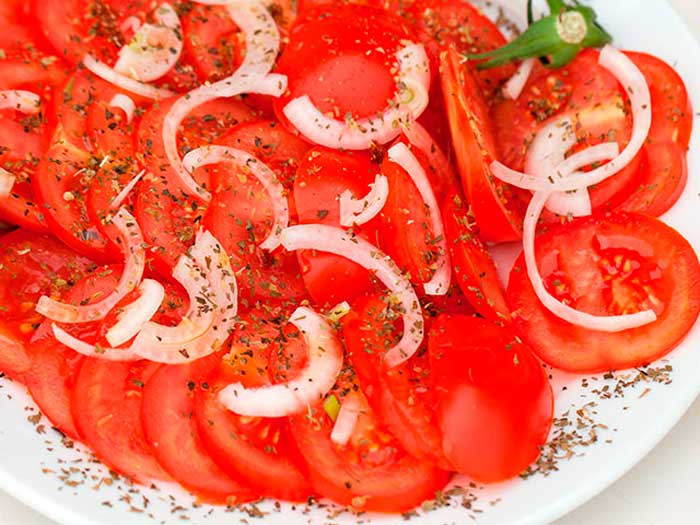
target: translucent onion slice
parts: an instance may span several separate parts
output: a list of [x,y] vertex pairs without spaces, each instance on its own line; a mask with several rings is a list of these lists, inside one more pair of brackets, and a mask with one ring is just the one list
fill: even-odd
[[346,258],[374,273],[379,280],[392,292],[393,297],[401,307],[403,322],[403,334],[401,340],[385,354],[385,362],[390,367],[395,367],[409,359],[418,349],[424,337],[424,329],[422,311],[418,298],[410,282],[401,272],[393,260],[364,239],[350,235],[340,228],[316,224],[291,226],[282,232],[282,244],[288,251],[301,250],[315,250],[335,254]]
[[653,310],[642,311],[637,313],[615,316],[598,316],[579,311],[561,302],[547,291],[538,269],[535,251],[535,243],[537,223],[547,200],[551,194],[544,192],[537,192],[533,197],[528,208],[523,228],[523,237],[524,253],[528,275],[538,298],[547,309],[558,317],[572,324],[592,330],[613,333],[639,327],[653,322],[658,318]]
[[54,323],[52,323],[52,330],[54,336],[59,342],[78,353],[86,356],[109,361],[135,361],[141,358],[129,348],[125,349],[104,347],[87,343],[73,336]]
[[139,27],[130,43],[122,47],[119,53],[119,57],[114,67],[116,72],[142,82],[152,82],[162,77],[170,71],[178,61],[182,53],[183,47],[183,34],[181,22],[176,12],[169,3],[163,3],[154,9],[155,24],[146,23]]
[[300,307],[291,315],[289,322],[298,328],[304,337],[308,346],[308,362],[297,378],[286,383],[256,388],[247,388],[239,383],[229,385],[219,393],[219,400],[226,408],[239,415],[254,417],[283,417],[303,412],[323,398],[334,385],[343,366],[343,348],[328,322],[319,314],[308,308]]
[[216,145],[210,145],[190,151],[183,159],[183,166],[187,171],[192,172],[200,167],[222,163],[231,163],[244,169],[258,179],[267,192],[271,200],[275,215],[274,223],[268,237],[259,245],[263,249],[274,251],[280,244],[280,232],[289,225],[289,208],[284,186],[280,182],[275,173],[263,162],[246,152],[235,148]]
[[90,55],[86,55],[83,59],[84,66],[95,75],[120,88],[148,99],[160,100],[168,98],[176,94],[169,90],[163,88],[159,88],[146,83],[135,80],[132,78],[119,73],[102,62],[96,59]]
[[412,120],[419,117],[428,105],[430,82],[430,70],[428,57],[422,44],[409,44],[396,53],[399,70],[396,85],[401,87],[395,98],[381,115],[355,120],[345,120],[341,121],[323,114],[306,95],[293,99],[283,109],[285,116],[305,138],[314,143],[331,148],[353,150],[361,150],[368,149],[372,143],[386,144],[400,135],[402,127],[406,127]]
[[123,94],[119,93],[113,96],[108,106],[117,108],[122,109],[126,115],[128,125],[133,121],[134,114],[136,109],[136,105],[132,98]]
[[425,294],[439,296],[446,294],[451,284],[452,271],[445,232],[439,206],[426,172],[416,157],[404,143],[398,143],[388,150],[388,158],[403,168],[409,175],[418,190],[430,216],[433,239],[439,250],[438,258],[435,271],[431,279],[424,284]]
[[330,436],[331,441],[337,445],[344,446],[348,443],[354,431],[362,409],[360,401],[355,395],[351,393],[346,396],[343,400]]
[[110,209],[117,209],[122,206],[123,203],[126,199],[131,191],[134,189],[146,172],[146,170],[142,170],[127,183],[117,196],[114,197],[110,204]]
[[[41,98],[34,93],[22,90],[6,90],[0,92],[0,110],[9,109],[13,109],[25,114],[37,114],[40,110],[41,102]],[[1,167],[0,168],[0,198],[8,197],[10,195],[16,179],[13,174]]]
[[160,307],[165,296],[165,289],[159,282],[151,279],[144,279],[139,288],[141,294],[139,298],[125,307],[119,318],[118,322],[111,327],[107,332],[105,338],[111,346],[116,347],[124,344],[136,336],[145,324],[156,314]]
[[574,162],[571,157],[558,166],[554,174],[544,181],[530,175],[512,170],[498,162],[492,163],[491,168],[493,175],[510,184],[533,191],[570,191],[595,185],[616,174],[630,163],[644,145],[651,125],[651,100],[649,87],[643,75],[636,65],[622,52],[608,45],[600,52],[599,64],[612,73],[624,87],[630,98],[634,122],[630,141],[623,151],[609,162],[589,172],[571,175],[570,163]]
[[47,296],[42,296],[37,303],[36,312],[54,321],[68,324],[89,322],[103,319],[114,307],[119,301],[138,286],[141,282],[145,268],[146,252],[142,233],[135,219],[125,208],[121,208],[111,220],[117,230],[119,235],[117,240],[124,253],[125,260],[124,271],[115,289],[101,301],[86,305],[73,305],[56,301]]
[[339,199],[340,213],[340,224],[345,227],[351,227],[354,225],[361,225],[368,222],[381,212],[388,198],[389,192],[388,180],[386,176],[377,173],[374,183],[369,184],[370,190],[365,197],[358,199],[355,198],[350,190],[346,190],[341,194]]
[[190,297],[190,309],[179,325],[172,327],[165,326],[151,321],[145,325],[132,344],[133,351],[143,358],[153,361],[170,364],[177,364],[189,362],[199,359],[219,350],[234,328],[238,305],[237,284],[231,267],[229,258],[218,241],[208,232],[200,232],[188,256],[183,256],[178,263],[174,277],[183,284]]
[[180,98],[174,103],[164,120],[162,133],[165,151],[169,162],[180,179],[183,192],[194,196],[198,196],[206,201],[211,200],[211,194],[197,183],[183,165],[179,153],[177,143],[177,132],[184,118],[196,108],[205,103],[216,98],[237,96],[243,93],[280,94],[286,89],[286,77],[274,75],[270,81],[268,75],[275,63],[280,48],[280,36],[275,22],[264,3],[260,1],[226,3],[230,16],[246,37],[246,52],[243,63],[230,77],[209,85],[203,85]]
[[505,98],[516,100],[519,98],[531,74],[537,59],[533,58],[529,58],[522,61],[515,73],[503,86],[502,91]]
[[441,181],[456,181],[457,179],[449,162],[444,153],[427,130],[420,124],[416,121],[413,121],[402,131],[412,146],[418,148],[427,158],[432,169],[435,169]]

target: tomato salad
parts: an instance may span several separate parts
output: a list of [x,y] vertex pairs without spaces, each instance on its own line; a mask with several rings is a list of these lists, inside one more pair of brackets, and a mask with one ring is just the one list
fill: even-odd
[[[0,17],[0,218],[8,224],[0,240],[0,371],[26,386],[57,430],[88,445],[107,466],[136,481],[175,480],[205,503],[239,504],[264,497],[301,501],[320,496],[362,511],[404,512],[433,497],[458,472],[484,484],[515,478],[536,460],[553,424],[553,394],[545,366],[584,374],[642,366],[662,357],[682,341],[700,313],[700,266],[693,247],[657,217],[675,204],[686,183],[692,111],[685,85],[672,67],[652,55],[616,49],[590,8],[555,1],[511,43],[480,10],[463,0],[244,2],[131,0],[35,0],[2,2]],[[507,241],[524,246],[504,289],[489,248]]]

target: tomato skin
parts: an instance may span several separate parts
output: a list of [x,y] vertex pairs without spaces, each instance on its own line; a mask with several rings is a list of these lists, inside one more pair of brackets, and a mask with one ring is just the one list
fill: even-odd
[[496,148],[486,105],[479,92],[474,75],[466,68],[462,67],[459,54],[452,48],[442,53],[440,66],[444,98],[463,187],[484,241],[497,243],[518,240],[522,234],[521,227],[524,214],[524,204],[518,200],[518,191],[494,179],[490,171],[490,165],[496,158]]
[[[443,434],[443,449],[448,459],[456,470],[484,483],[492,483],[506,480],[518,475],[539,456],[541,447],[546,441],[552,421],[553,407],[553,393],[545,372],[528,348],[520,342],[514,332],[506,327],[476,317],[444,315],[437,318],[429,334],[429,350],[433,387],[438,398],[438,416]],[[469,340],[463,337],[464,333],[474,334]]]
[[694,250],[681,235],[661,222],[648,216],[619,212],[611,213],[577,220],[567,225],[553,229],[538,237],[536,244],[538,266],[549,291],[575,308],[599,315],[621,314],[652,308],[658,316],[657,321],[645,326],[613,334],[593,331],[572,325],[554,316],[540,304],[527,277],[522,257],[517,261],[511,274],[507,297],[518,333],[540,358],[554,367],[573,372],[592,373],[643,366],[664,356],[680,342],[695,322],[700,311],[700,267]]
[[159,368],[149,380],[144,390],[142,408],[142,420],[145,435],[157,460],[172,477],[202,500],[213,503],[240,504],[257,499],[257,495],[243,484],[227,475],[218,468],[206,451],[196,427],[194,416],[194,402],[195,390],[202,388],[202,381],[218,363],[220,355],[214,354],[208,357],[186,365],[166,365]]

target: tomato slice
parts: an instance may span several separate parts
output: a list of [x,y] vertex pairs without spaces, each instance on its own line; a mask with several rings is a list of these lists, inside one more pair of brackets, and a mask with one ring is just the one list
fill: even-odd
[[437,423],[434,400],[429,386],[430,369],[425,348],[403,365],[392,369],[386,369],[382,358],[387,349],[399,339],[400,333],[395,324],[400,314],[380,296],[371,296],[355,302],[352,311],[342,319],[343,334],[349,360],[355,370],[368,401],[377,415],[406,450],[412,456],[440,467],[445,470],[453,470],[442,452],[442,436]]
[[479,229],[467,204],[459,194],[454,194],[446,199],[443,209],[443,220],[456,282],[470,303],[482,316],[495,321],[509,319],[510,315],[495,265],[490,253],[480,240]]
[[375,115],[387,108],[387,101],[392,100],[397,89],[394,77],[396,64],[395,54],[404,41],[416,41],[407,28],[402,19],[381,9],[362,5],[330,3],[306,11],[296,21],[290,32],[290,41],[277,63],[277,72],[288,76],[289,88],[287,93],[275,101],[275,111],[280,121],[285,122],[282,110],[290,100],[306,94],[322,112],[335,114],[337,118],[343,118],[347,115],[357,119]]
[[[222,361],[212,377],[207,380],[208,387],[198,391],[195,403],[195,414],[200,434],[209,453],[223,470],[233,477],[244,480],[263,495],[293,501],[305,501],[312,492],[302,469],[303,462],[290,435],[286,419],[255,418],[239,416],[227,410],[218,400],[218,391],[234,382],[239,382],[250,388],[271,384],[273,373],[268,369],[272,350],[288,344],[281,339],[288,320],[282,309],[252,309],[242,317],[239,327],[233,335],[230,353]],[[298,335],[288,343],[297,346],[300,342]]]
[[455,150],[463,187],[482,236],[482,240],[496,243],[517,240],[522,236],[522,222],[524,215],[524,203],[521,199],[521,192],[495,180],[490,171],[490,164],[497,159],[496,147],[487,108],[472,72],[461,65],[460,57],[453,47],[441,54],[441,71],[442,87]]
[[[338,196],[348,189],[358,200],[366,195],[380,170],[380,166],[373,162],[370,154],[363,152],[338,152],[325,148],[317,147],[308,152],[298,167],[294,185],[294,197],[300,224],[322,224],[340,227],[340,216]],[[318,305],[331,307],[344,300],[351,301],[367,292],[375,290],[369,273],[359,265],[342,257],[325,253],[315,253],[311,251],[299,251],[298,255],[305,287]],[[353,232],[374,244],[380,244],[379,220],[375,218],[361,226],[353,226]]]
[[158,461],[173,478],[199,498],[212,503],[240,504],[257,499],[257,495],[242,483],[228,476],[218,467],[207,453],[197,430],[194,415],[194,401],[195,391],[201,389],[203,380],[217,364],[221,355],[215,354],[190,364],[173,366],[163,366],[150,378],[143,392],[142,418],[145,435]]
[[457,472],[465,473],[477,481],[489,483],[506,480],[518,475],[538,457],[549,433],[553,411],[553,394],[545,371],[531,352],[508,327],[475,317],[446,315],[438,318],[433,325],[429,337],[429,350],[433,390],[438,399],[438,416],[443,436],[443,450]]
[[596,332],[570,324],[556,317],[543,307],[535,295],[525,270],[522,256],[516,263],[511,275],[507,295],[518,332],[526,343],[548,364],[568,371],[579,372],[597,372],[641,366],[658,359],[674,348],[691,328],[700,313],[700,269],[695,251],[680,234],[656,219],[642,215],[615,212],[581,219],[549,231],[537,238],[536,247],[538,265],[547,289],[556,297],[577,309],[596,315],[615,315],[653,309],[659,318],[651,324],[617,333]]
[[0,322],[0,371],[14,379],[24,381],[25,374],[31,366],[31,358],[27,350],[29,341],[34,335],[43,318],[35,312],[36,303],[42,295],[57,296],[80,280],[94,265],[89,260],[77,254],[52,237],[39,235],[20,229],[3,236],[0,241]]
[[418,460],[408,455],[393,435],[388,432],[371,408],[358,386],[352,369],[347,369],[332,393],[341,404],[348,394],[355,396],[360,405],[360,413],[351,437],[346,447],[333,444],[330,438],[333,422],[320,403],[310,408],[307,414],[291,417],[290,422],[292,433],[307,463],[312,487],[322,495],[342,504],[364,511],[401,512],[414,508],[426,500],[434,498],[436,491],[442,489],[449,479],[449,474],[434,467],[428,462]]
[[143,361],[135,363],[109,362],[94,358],[86,358],[78,375],[72,398],[72,410],[78,430],[85,442],[105,464],[128,477],[142,483],[149,484],[154,479],[168,479],[167,475],[159,465],[146,440],[141,423],[141,409],[144,386],[160,365]]

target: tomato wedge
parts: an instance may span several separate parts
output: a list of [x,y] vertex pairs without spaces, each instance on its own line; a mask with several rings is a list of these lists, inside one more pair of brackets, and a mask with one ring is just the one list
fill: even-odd
[[513,314],[516,329],[525,342],[548,364],[567,371],[586,373],[643,366],[662,357],[680,342],[695,322],[700,312],[700,267],[694,250],[680,234],[660,221],[644,215],[615,212],[584,218],[551,230],[537,238],[536,249],[538,264],[545,285],[551,294],[575,308],[596,315],[615,315],[653,309],[659,318],[651,324],[617,333],[596,332],[567,323],[545,309],[535,295],[525,270],[522,256],[516,263],[510,277],[507,298]]
[[475,317],[446,315],[438,317],[430,331],[429,344],[432,390],[438,401],[438,417],[443,436],[443,450],[456,471],[467,474],[477,481],[489,483],[501,481],[517,476],[538,457],[549,433],[553,411],[553,393],[545,371],[531,352],[508,327]]
[[214,503],[239,504],[257,499],[257,495],[243,484],[227,475],[218,467],[207,453],[197,430],[193,412],[195,391],[202,388],[203,380],[217,364],[221,357],[218,353],[190,364],[173,366],[165,365],[155,372],[148,382],[143,393],[142,416],[144,432],[156,458],[163,467],[177,481],[202,500]]

